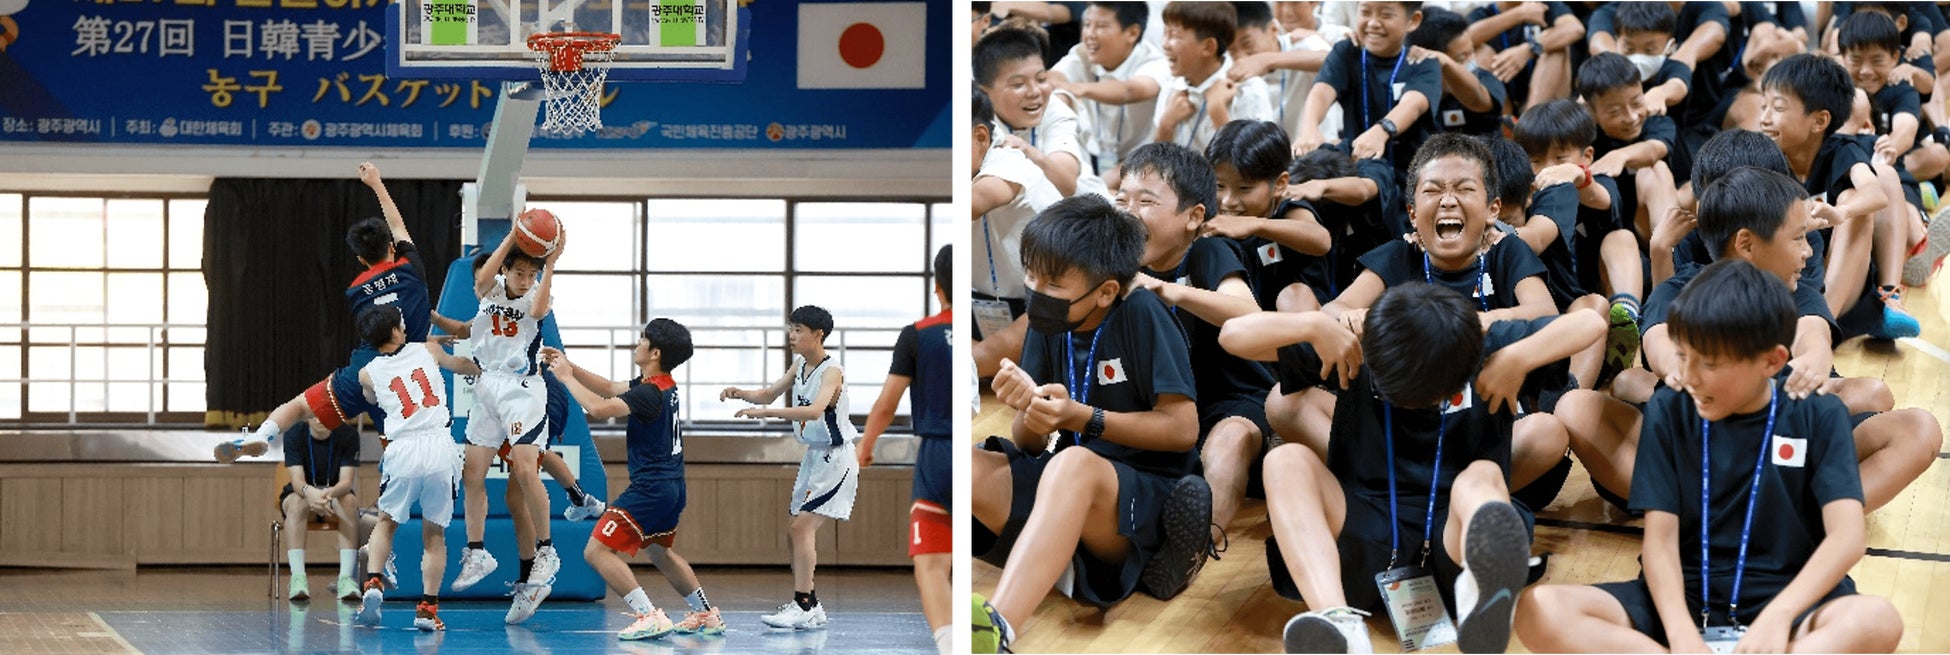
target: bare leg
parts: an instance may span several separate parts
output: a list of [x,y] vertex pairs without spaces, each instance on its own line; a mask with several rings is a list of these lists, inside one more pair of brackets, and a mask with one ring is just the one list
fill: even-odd
[[353,549],[359,545],[357,540],[359,523],[357,512],[358,503],[355,495],[349,493],[333,501],[333,508],[338,519],[338,544],[340,549]]
[[682,596],[689,596],[701,586],[689,562],[673,551],[657,544],[651,544],[647,550],[652,563],[663,574],[673,591]]
[[1620,496],[1628,498],[1634,466],[1642,417],[1632,406],[1593,391],[1576,390],[1566,394],[1558,403],[1555,414],[1568,435],[1570,448],[1590,474],[1593,481]]
[[794,517],[790,525],[791,565],[794,587],[794,591],[809,593],[814,590],[814,572],[817,562],[816,542],[819,529],[828,522],[828,518],[812,512],[803,512]]
[[1854,435],[1866,510],[1872,511],[1888,503],[1938,459],[1942,443],[1942,431],[1934,416],[1924,409],[1906,408],[1876,415],[1866,420],[1854,430]]
[[422,534],[424,549],[424,556],[422,562],[423,590],[435,590],[430,595],[437,596],[443,580],[446,563],[445,526],[437,525],[431,521],[422,520],[423,529]]
[[1877,270],[1876,284],[1880,286],[1896,286],[1900,288],[1902,268],[1906,260],[1911,214],[1916,211],[1907,203],[1897,173],[1888,165],[1873,166],[1881,189],[1889,201],[1885,209],[1874,214],[1872,251]]
[[487,469],[496,455],[494,449],[468,444],[465,450],[463,475],[464,501],[464,516],[468,541],[473,542],[480,542],[484,540],[485,521],[487,513],[487,500],[485,490],[485,478]]
[[1026,625],[1036,606],[1049,592],[1071,559],[1068,555],[1081,546],[1095,558],[1108,562],[1121,562],[1128,554],[1130,541],[1118,533],[1118,480],[1113,465],[1099,454],[1077,447],[1054,456],[1039,484],[1036,502],[989,602],[1013,625]]
[[920,555],[914,558],[915,577],[924,615],[931,630],[938,630],[952,621],[952,586],[951,582],[952,556],[946,553]]
[[531,560],[535,557],[536,545],[535,527],[526,498],[526,491],[519,479],[511,475],[506,486],[504,501],[507,507],[515,530],[519,556],[523,560]]
[[[1601,370],[1607,345],[1602,340],[1573,355],[1570,360],[1570,369],[1580,389],[1593,389]],[[1602,296],[1595,294],[1588,294],[1574,301],[1567,310],[1567,313],[1581,309],[1595,311],[1604,316],[1609,316],[1609,302]]]
[[1899,644],[1904,627],[1901,617],[1889,601],[1881,597],[1859,594],[1839,598],[1819,606],[1799,628],[1788,644],[1790,653],[1826,653],[1830,652],[1893,653]]
[[1620,372],[1613,380],[1610,390],[1613,397],[1629,403],[1643,403],[1648,401],[1656,388],[1659,379],[1649,371],[1643,368],[1634,367]]
[[1875,220],[1857,216],[1833,229],[1826,272],[1824,295],[1834,316],[1842,316],[1860,299],[1872,255]]
[[1202,455],[1205,477],[1212,488],[1212,520],[1221,532],[1228,528],[1233,517],[1244,498],[1249,470],[1263,442],[1259,428],[1248,419],[1230,416],[1216,424],[1207,436]]
[[[1603,236],[1600,247],[1600,255],[1605,280],[1612,294],[1628,294],[1643,301],[1643,274],[1639,258],[1640,249],[1636,237],[1629,230],[1615,230]],[[1605,309],[1608,316],[1609,302]]]
[[1509,503],[1509,488],[1505,485],[1503,471],[1489,460],[1478,460],[1465,468],[1452,485],[1444,538],[1444,545],[1450,558],[1461,565],[1464,556],[1465,532],[1468,520],[1483,505],[1492,502]]
[[1317,311],[1320,307],[1317,297],[1310,287],[1302,283],[1292,283],[1285,288],[1277,295],[1275,306],[1278,311],[1289,312]]
[[[1636,172],[1634,177],[1638,193],[1638,208],[1635,225],[1641,244],[1649,242],[1651,232],[1650,221],[1652,217],[1663,218],[1669,209],[1675,206],[1677,201],[1676,185],[1671,170],[1661,161]],[[1635,259],[1634,268],[1634,278],[1638,277],[1638,266]]]
[[1926,181],[1938,179],[1950,164],[1950,151],[1942,144],[1925,144],[1922,148],[1912,152],[1904,157],[1905,167],[1919,180]]
[[282,532],[287,550],[303,550],[306,540],[307,520],[310,512],[307,506],[301,498],[301,494],[294,493],[285,497],[280,505],[283,512]]
[[1532,413],[1514,422],[1511,461],[1510,486],[1517,489],[1522,489],[1546,474],[1560,462],[1565,455],[1568,444],[1568,439],[1565,428],[1554,415],[1543,413]]
[[[366,569],[370,575],[378,575],[385,570],[385,564],[391,553],[393,535],[398,526],[391,516],[382,512],[368,540],[367,553],[368,560]],[[444,568],[444,554],[441,559]],[[428,588],[438,590],[438,586]]]
[[1569,53],[1563,50],[1547,51],[1535,62],[1525,109],[1529,109],[1552,99],[1571,97],[1571,74]]
[[1893,410],[1895,401],[1893,394],[1886,382],[1878,378],[1841,378],[1832,392],[1842,401],[1851,414],[1866,412],[1887,412]]
[[971,456],[971,489],[975,491],[971,496],[972,513],[975,519],[992,532],[1000,532],[1007,521],[1013,502],[1012,474],[1005,454],[976,449]]
[[1609,652],[1664,653],[1667,649],[1633,628],[1629,617],[1620,603],[1610,595],[1595,587],[1579,585],[1542,585],[1526,590],[1517,605],[1514,626],[1517,635],[1527,649],[1533,652],[1559,653],[1578,652],[1604,653]]
[[627,563],[617,551],[592,538],[585,545],[584,558],[588,565],[599,574],[611,590],[620,595],[624,595],[640,586]]
[[510,477],[511,485],[517,481],[522,485],[535,534],[536,539],[550,539],[550,526],[547,519],[550,515],[550,503],[548,495],[539,477],[538,463],[539,449],[536,445],[515,445],[511,450]]
[[985,378],[992,377],[1000,370],[1000,362],[1005,358],[1014,361],[1019,361],[1027,329],[1027,320],[1026,315],[1017,318],[1008,328],[995,335],[985,335],[983,340],[975,342],[972,347],[977,369],[978,376]]
[[1341,585],[1339,553],[1336,541],[1346,520],[1346,501],[1339,483],[1313,450],[1297,444],[1286,444],[1274,449],[1264,460],[1263,477],[1266,483],[1268,516],[1283,560],[1296,586],[1311,608],[1317,611],[1346,605],[1345,591]]

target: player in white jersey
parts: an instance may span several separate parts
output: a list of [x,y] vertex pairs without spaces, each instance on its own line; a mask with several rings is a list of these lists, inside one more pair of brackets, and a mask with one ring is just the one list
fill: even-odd
[[538,474],[540,450],[547,442],[547,391],[542,376],[540,321],[550,312],[552,271],[565,246],[566,232],[544,261],[515,250],[512,230],[475,274],[479,310],[470,324],[471,361],[441,355],[441,366],[477,378],[474,384],[475,404],[468,421],[463,476],[468,543],[462,557],[462,569],[453,586],[456,591],[469,588],[496,569],[497,563],[484,547],[487,506],[485,483],[487,469],[505,443],[511,448],[508,456],[510,485],[519,485],[536,536],[533,567],[517,580],[513,604],[505,619],[510,625],[526,621],[549,593],[560,564],[550,533],[550,500]]
[[414,625],[422,631],[445,630],[438,614],[438,594],[446,563],[444,532],[451,519],[458,463],[449,431],[451,422],[447,390],[431,351],[438,346],[408,346],[398,308],[378,305],[360,314],[356,322],[369,343],[379,344],[380,354],[359,371],[358,377],[366,398],[386,411],[384,431],[390,437],[382,456],[378,522],[368,542],[368,573],[359,620],[369,624],[378,622],[384,597],[383,573],[399,520],[410,517],[415,504],[420,508],[424,554],[421,562],[424,594],[416,609]]
[[789,506],[794,599],[760,620],[773,628],[808,629],[824,626],[828,618],[817,597],[813,577],[817,561],[816,536],[828,519],[847,520],[853,507],[858,484],[859,465],[854,442],[859,434],[851,423],[841,365],[831,360],[822,344],[833,328],[833,319],[826,309],[806,305],[791,312],[787,343],[797,358],[787,374],[771,385],[757,389],[725,388],[719,399],[735,398],[764,406],[790,390],[786,408],[751,407],[737,411],[739,417],[784,419],[794,422],[794,436],[809,446],[802,460]]

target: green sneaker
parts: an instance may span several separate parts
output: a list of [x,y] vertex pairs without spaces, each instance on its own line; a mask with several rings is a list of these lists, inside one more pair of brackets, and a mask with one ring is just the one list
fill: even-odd
[[1641,341],[1638,318],[1628,307],[1619,303],[1612,303],[1609,314],[1610,326],[1607,341],[1605,363],[1620,370],[1632,367],[1636,362]]
[[973,653],[1009,653],[1008,647],[1014,636],[1006,621],[982,594],[972,594],[971,626],[972,630],[971,649]]
[[306,576],[300,575],[294,575],[290,577],[288,599],[292,601],[304,601],[309,600],[308,582]]
[[346,601],[359,601],[362,597],[362,591],[352,577],[348,576],[340,576],[336,583],[336,590],[339,599]]

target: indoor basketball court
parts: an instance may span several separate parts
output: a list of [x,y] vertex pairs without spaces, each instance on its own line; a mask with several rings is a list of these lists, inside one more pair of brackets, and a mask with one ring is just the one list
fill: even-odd
[[[901,329],[939,311],[930,270],[952,230],[948,39],[948,12],[924,2],[743,3],[730,0],[224,0],[106,5],[0,2],[7,35],[0,54],[0,340],[0,652],[933,652],[906,543],[917,438],[905,397],[857,484],[848,520],[825,519],[811,538],[818,564],[809,602],[796,599],[790,508],[806,447],[796,420],[742,418],[763,394],[723,395],[791,380],[796,351],[787,316],[816,305],[833,317],[820,352],[845,369],[842,418],[859,432],[886,379]],[[487,454],[479,540],[499,564],[463,591],[452,585],[468,564],[467,488],[456,460],[452,518],[445,528],[442,588],[427,593],[421,508],[399,517],[389,545],[397,573],[380,574],[340,539],[370,548],[382,493],[382,427],[443,404],[451,420],[429,432],[463,445],[483,406],[515,402],[474,392],[495,362],[476,347],[483,332],[512,338],[524,319],[511,374],[550,389],[548,418],[517,416],[507,440],[546,438],[538,472]],[[699,588],[668,582],[646,553],[623,554],[635,583],[674,629],[620,640],[646,613],[584,560],[623,527],[653,544],[645,513],[614,504],[637,477],[633,410],[597,419],[569,386],[542,374],[559,350],[581,382],[639,382],[669,390],[670,456],[681,455],[683,508],[669,552],[689,560]],[[349,388],[323,383],[361,342],[354,307],[398,307],[409,336],[428,319],[410,311],[417,284],[434,319],[421,330],[455,361],[488,371],[369,382],[364,402],[401,407],[380,425],[360,415],[357,354]],[[690,342],[688,359],[652,374],[635,352],[654,318],[676,321]],[[346,434],[286,421],[262,454],[244,445],[282,404],[308,415],[343,415]],[[488,301],[523,294],[513,275],[542,267],[549,311],[524,318]],[[392,258],[361,260],[352,227],[381,216]],[[819,620],[772,619],[794,605],[822,610]],[[546,519],[524,489],[531,474],[546,492]],[[508,239],[500,270],[475,272]],[[715,611],[723,629],[679,623]]]

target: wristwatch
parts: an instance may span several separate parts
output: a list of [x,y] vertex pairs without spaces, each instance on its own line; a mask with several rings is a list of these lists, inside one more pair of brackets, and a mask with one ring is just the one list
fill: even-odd
[[1534,57],[1541,57],[1544,52],[1544,48],[1534,35],[1527,39],[1529,48]]
[[1093,408],[1092,415],[1084,429],[1082,434],[1083,440],[1088,441],[1096,439],[1102,436],[1105,426],[1105,414],[1103,408]]
[[1378,124],[1391,139],[1398,136],[1399,128],[1391,119],[1383,117]]

